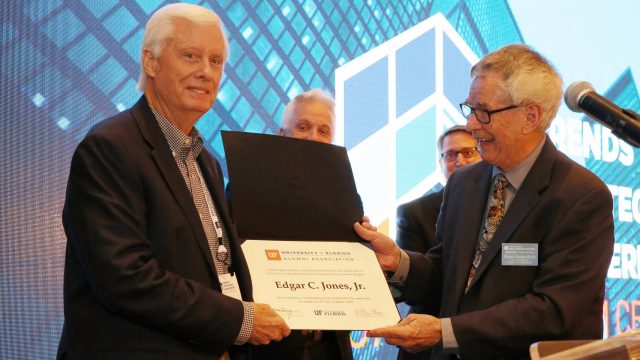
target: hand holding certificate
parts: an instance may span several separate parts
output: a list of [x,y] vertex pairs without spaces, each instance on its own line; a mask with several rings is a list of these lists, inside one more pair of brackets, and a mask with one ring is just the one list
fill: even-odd
[[254,296],[256,301],[270,304],[274,310],[281,315],[292,329],[349,330],[366,330],[396,324],[400,318],[394,302],[390,295],[385,279],[372,250],[359,243],[349,242],[305,241],[270,241],[248,240],[242,246],[249,266],[253,282]]
[[283,317],[292,329],[334,330],[368,330],[397,323],[400,317],[381,269],[372,250],[358,242],[359,238],[353,229],[353,223],[362,218],[362,205],[358,195],[345,148],[338,146],[276,136],[244,133],[222,132],[228,164],[232,197],[231,206],[240,236],[256,240],[247,240],[242,246],[252,278],[254,300],[268,304]]

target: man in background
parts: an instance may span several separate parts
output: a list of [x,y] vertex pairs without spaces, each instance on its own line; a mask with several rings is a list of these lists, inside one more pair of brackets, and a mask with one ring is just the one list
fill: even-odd
[[[396,242],[401,249],[423,253],[425,253],[437,244],[436,239],[435,227],[444,191],[444,187],[438,191],[429,193],[407,203],[400,205],[397,209],[397,229]],[[439,154],[439,164],[445,182],[456,169],[482,160],[479,153],[476,141],[463,125],[456,125],[442,132],[437,141],[437,146]]]
[[613,199],[606,185],[592,173],[556,149],[546,132],[555,116],[562,97],[562,80],[551,64],[542,56],[523,44],[506,46],[483,57],[471,70],[472,81],[467,100],[459,106],[467,121],[466,127],[478,142],[483,162],[456,170],[448,180],[437,225],[437,246],[425,255],[402,250],[367,221],[354,224],[354,229],[362,238],[371,242],[382,269],[391,273],[389,281],[401,291],[400,299],[412,305],[440,299],[440,317],[412,313],[394,326],[369,331],[368,336],[383,337],[388,343],[415,352],[434,347],[432,358],[445,359],[457,356],[466,359],[529,359],[529,345],[544,340],[600,339],[603,332],[602,311],[606,276],[614,246]]
[[[396,243],[401,249],[417,252],[424,254],[436,245],[436,226],[444,191],[444,187],[438,191],[429,193],[407,203],[400,205],[397,209],[397,228]],[[437,139],[437,146],[439,154],[439,164],[445,182],[456,169],[482,160],[477,148],[478,144],[469,131],[462,125],[456,125],[444,131]],[[438,302],[412,306],[408,312],[434,315],[438,315],[439,311]],[[413,359],[430,359],[430,350],[414,354],[409,353],[400,348],[398,359],[406,360]]]
[[[279,135],[288,137],[314,141],[331,144],[334,136],[335,120],[335,101],[331,96],[321,89],[313,89],[297,96],[288,103],[284,111]],[[279,359],[305,360],[338,359],[349,360],[353,359],[349,331],[294,330],[288,337],[279,342],[271,344],[265,347],[255,347],[253,352],[254,358],[258,360]]]
[[288,137],[315,141],[330,144],[333,142],[335,122],[335,101],[331,96],[321,89],[314,89],[298,95],[286,105],[282,118],[282,123],[279,131],[279,135]]
[[72,160],[63,212],[63,222],[67,240],[64,286],[65,323],[57,357],[67,359],[248,359],[249,347],[242,344],[265,344],[288,335],[290,331],[283,319],[267,305],[252,302],[251,279],[223,195],[223,180],[219,164],[203,146],[203,140],[194,124],[215,102],[228,52],[228,43],[219,17],[209,9],[191,4],[170,4],[156,11],[148,21],[142,42],[140,88],[145,93],[132,108],[102,122],[93,128],[77,147]]

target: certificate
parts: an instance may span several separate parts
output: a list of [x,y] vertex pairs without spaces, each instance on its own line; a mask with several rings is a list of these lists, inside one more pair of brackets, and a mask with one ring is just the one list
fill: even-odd
[[268,304],[283,317],[291,329],[328,330],[367,330],[396,324],[400,317],[384,276],[373,251],[360,243],[352,242],[318,241],[291,241],[247,240],[242,246],[250,270],[253,286],[253,297],[256,302]]

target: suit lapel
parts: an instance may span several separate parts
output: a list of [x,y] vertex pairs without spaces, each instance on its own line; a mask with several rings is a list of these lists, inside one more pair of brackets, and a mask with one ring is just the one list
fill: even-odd
[[176,163],[166,140],[144,96],[142,96],[138,102],[132,109],[133,116],[145,140],[149,145],[151,149],[151,154],[174,198],[183,212],[187,220],[196,240],[197,244],[211,269],[214,273],[216,272],[211,253],[199,216],[191,195]]
[[541,193],[549,186],[551,171],[555,161],[556,150],[548,136],[540,154],[522,184],[508,210],[497,229],[488,247],[485,251],[483,255],[475,276],[470,286],[473,286],[482,275],[497,255],[501,253],[502,243],[510,242],[512,236],[518,227],[540,199]]
[[252,286],[251,281],[246,277],[249,272],[245,259],[238,240],[234,225],[227,205],[227,201],[224,195],[223,178],[218,162],[212,157],[210,153],[203,149],[198,158],[198,161],[205,181],[210,192],[218,213],[220,219],[224,225],[228,235],[232,259],[232,270],[238,275],[237,278],[244,300],[248,301],[252,301]]
[[202,173],[217,209],[224,223],[227,227],[231,226],[230,216],[227,207],[222,205],[226,200],[223,193],[223,187],[219,180],[223,177],[222,176],[215,161],[209,153],[204,148],[197,159]]
[[220,219],[224,225],[228,235],[234,264],[238,264],[236,257],[240,250],[237,241],[235,241],[235,235],[233,225],[224,194],[223,185],[221,182],[222,176],[216,162],[210,154],[204,148],[198,158],[199,165],[204,178],[211,195]]

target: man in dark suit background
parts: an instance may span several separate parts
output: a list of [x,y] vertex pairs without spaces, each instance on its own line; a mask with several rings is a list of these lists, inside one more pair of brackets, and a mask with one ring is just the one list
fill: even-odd
[[[444,192],[444,187],[437,191],[431,192],[407,203],[400,205],[397,209],[397,225],[396,244],[402,249],[417,252],[424,254],[437,244],[436,235],[436,225]],[[459,168],[482,160],[477,148],[478,144],[469,131],[462,125],[455,125],[445,130],[437,139],[437,147],[439,155],[439,163],[442,174],[446,182],[452,173]],[[417,305],[410,308],[409,312],[435,315],[439,314],[439,304],[435,303]],[[407,360],[430,359],[430,350],[412,354],[400,348],[398,359]]]
[[[331,144],[334,138],[335,122],[335,101],[332,96],[321,89],[312,89],[297,96],[288,103],[283,113],[281,127],[278,135],[294,138]],[[298,360],[333,359],[351,360],[353,357],[349,331],[294,330],[288,337],[279,342],[272,343],[267,346],[255,347],[252,352],[254,360],[284,359]]]
[[193,125],[214,104],[228,52],[228,43],[218,16],[206,8],[189,4],[172,4],[159,9],[147,22],[142,45],[142,71],[139,87],[145,94],[132,108],[102,122],[92,129],[76,149],[72,160],[62,220],[67,237],[64,290],[65,323],[57,357],[67,359],[185,359],[246,358],[249,354],[245,343],[265,344],[288,335],[289,329],[284,320],[267,305],[252,302],[250,276],[223,195],[223,180],[219,164],[203,146],[203,139]]
[[[425,253],[437,244],[435,227],[444,191],[444,187],[438,191],[431,192],[397,207],[397,225],[396,242],[401,249],[423,253]],[[458,168],[481,161],[480,155],[477,148],[477,143],[469,131],[462,125],[455,125],[444,131],[437,140],[437,147],[439,155],[439,163],[442,174],[446,182],[452,173]]]
[[556,114],[562,95],[562,82],[557,72],[541,55],[524,45],[510,45],[488,54],[471,69],[472,82],[467,100],[460,107],[467,120],[467,128],[478,142],[483,161],[460,169],[453,173],[446,186],[437,228],[438,245],[426,255],[400,250],[390,238],[380,233],[368,222],[353,224],[360,237],[371,242],[383,270],[390,272],[390,281],[400,289],[402,299],[412,304],[440,299],[440,317],[412,313],[395,326],[369,331],[368,336],[384,337],[387,342],[414,352],[433,347],[432,358],[445,359],[457,356],[467,359],[528,359],[529,344],[542,340],[573,339],[597,339],[602,337],[602,312],[606,273],[614,250],[612,196],[605,184],[593,174],[557,150],[545,133]]

